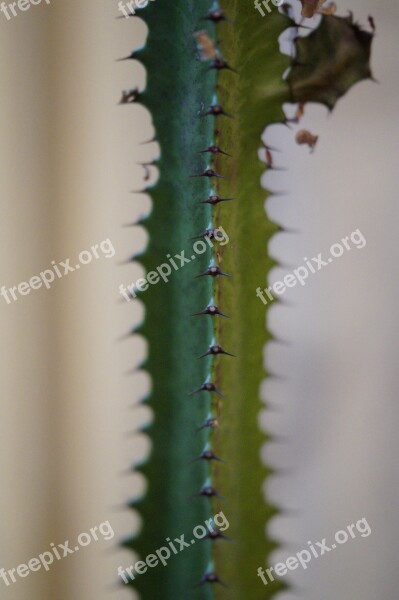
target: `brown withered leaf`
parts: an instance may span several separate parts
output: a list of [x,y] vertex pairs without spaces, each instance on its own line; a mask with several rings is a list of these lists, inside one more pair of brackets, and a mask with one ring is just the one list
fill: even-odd
[[295,119],[298,123],[303,116],[305,112],[305,106],[303,103],[299,103],[295,114]]
[[351,14],[349,17],[323,16],[319,27],[306,37],[298,37],[295,42],[296,56],[294,64],[287,79],[291,94],[291,101],[295,103],[318,102],[324,104],[332,110],[338,100],[342,96],[356,83],[362,80],[372,78],[370,63],[371,49],[373,34],[364,30],[354,22]]
[[213,41],[206,30],[201,30],[194,33],[194,36],[196,40],[198,48],[201,54],[201,60],[204,61],[212,59],[217,58],[218,54]]
[[302,17],[306,18],[310,18],[313,17],[317,10],[319,6],[325,2],[325,0],[319,1],[321,0],[301,0],[302,6]]
[[316,14],[332,15],[336,13],[337,9],[337,6],[335,2],[331,2],[328,6],[323,6],[327,0],[301,0],[302,6],[302,17],[307,18],[312,18]]
[[[317,12],[319,14],[329,15],[333,15],[335,14],[337,10],[337,6],[335,2],[331,2],[329,5],[325,6],[319,5]],[[324,2],[321,3],[324,4]]]
[[318,140],[318,136],[313,135],[310,131],[304,129],[299,131],[298,131],[296,135],[296,140],[297,144],[302,145],[308,145],[311,150],[313,150]]
[[266,163],[269,167],[273,167],[273,156],[269,148],[265,146],[265,157]]

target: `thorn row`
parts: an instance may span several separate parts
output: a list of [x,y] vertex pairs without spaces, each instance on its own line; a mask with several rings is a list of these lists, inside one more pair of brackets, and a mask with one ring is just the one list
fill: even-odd
[[[221,104],[213,104],[199,114],[199,118],[212,117],[216,120],[221,117],[234,118],[232,114],[228,113]],[[215,571],[206,571],[195,588],[208,584],[212,585],[217,584],[227,587],[226,585]],[[206,381],[199,388],[192,391],[189,395],[196,395],[205,392],[224,398],[223,394],[211,381]],[[205,270],[194,278],[209,276],[213,278],[220,277],[232,277],[232,275],[224,272],[218,265],[212,264]],[[224,70],[238,72],[223,58],[217,57],[211,61],[207,71],[214,70],[218,72]],[[230,358],[235,356],[217,344],[210,345],[206,352],[197,358],[201,359],[208,356],[225,355]],[[191,315],[193,316],[208,315],[212,317],[218,316],[226,318],[231,318],[222,312],[217,305],[211,304],[204,309]],[[205,449],[193,462],[200,460],[206,461],[210,464],[214,462],[225,462],[215,454],[212,449]],[[209,154],[212,158],[221,155],[228,157],[232,156],[214,143],[205,149],[198,151],[202,154]],[[219,8],[208,13],[204,18],[216,24],[226,21],[230,21]],[[201,497],[222,499],[218,491],[211,485],[205,485],[196,495]],[[210,194],[207,199],[199,200],[200,204],[207,204],[215,206],[223,202],[233,201],[233,197],[223,198],[216,194]],[[190,177],[206,177],[210,179],[221,179],[225,176],[209,166],[203,172]],[[209,417],[196,431],[207,429],[211,431],[219,427],[219,420],[215,417]],[[208,228],[193,239],[197,239],[205,237],[217,240],[217,233],[215,229]],[[206,537],[214,541],[221,539],[228,539],[219,531],[208,532]],[[214,134],[216,139],[220,131],[216,128]]]

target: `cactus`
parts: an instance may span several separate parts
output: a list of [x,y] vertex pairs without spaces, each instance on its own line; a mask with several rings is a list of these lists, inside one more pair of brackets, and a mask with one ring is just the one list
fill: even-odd
[[[153,1],[139,12],[149,28],[146,46],[128,57],[142,62],[149,77],[145,90],[132,98],[149,109],[161,150],[158,183],[150,190],[154,208],[145,223],[150,238],[141,262],[150,273],[163,264],[164,278],[140,295],[145,306],[145,320],[139,331],[147,338],[149,349],[145,368],[152,377],[152,389],[148,401],[154,413],[148,432],[153,447],[147,462],[139,467],[149,486],[143,498],[131,503],[142,515],[142,528],[138,537],[128,537],[123,544],[139,553],[142,559],[184,533],[191,547],[172,555],[169,562],[128,582],[146,599],[197,598],[264,599],[272,597],[284,585],[277,581],[264,588],[255,574],[277,544],[266,536],[267,523],[279,510],[266,501],[263,486],[272,469],[261,464],[260,451],[268,436],[258,425],[262,404],[258,392],[266,375],[262,359],[264,346],[272,338],[265,326],[265,308],[254,292],[276,263],[267,253],[268,240],[281,228],[265,216],[264,203],[269,194],[259,183],[266,166],[273,169],[271,149],[262,146],[261,135],[268,125],[287,122],[282,103],[320,102],[332,109],[339,98],[356,82],[371,77],[370,60],[372,34],[362,30],[350,17],[323,16],[320,25],[308,37],[296,37],[294,60],[279,51],[279,35],[294,25],[286,5],[273,11],[263,20],[250,3],[240,0],[220,0],[218,7],[207,0]],[[227,540],[217,535],[191,543],[193,529],[222,510],[230,525]],[[282,75],[291,66],[288,77]]]

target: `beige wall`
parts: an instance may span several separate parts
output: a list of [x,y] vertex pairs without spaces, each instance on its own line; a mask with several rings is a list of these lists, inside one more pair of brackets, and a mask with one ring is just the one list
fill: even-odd
[[[56,262],[75,257],[93,244],[110,237],[116,250],[115,258],[99,260],[56,282],[51,290],[36,291],[9,306],[0,301],[2,333],[0,449],[1,493],[0,566],[11,568],[46,550],[50,542],[61,543],[108,519],[119,537],[138,525],[134,516],[119,510],[121,503],[143,484],[125,472],[146,449],[145,440],[129,435],[140,417],[133,405],[147,384],[145,377],[129,373],[146,351],[141,338],[121,338],[142,315],[140,306],[119,301],[118,285],[136,279],[140,267],[121,264],[146,242],[143,229],[121,227],[137,219],[146,203],[127,191],[139,187],[142,171],[135,163],[153,149],[137,146],[151,131],[150,118],[141,107],[117,106],[120,90],[145,81],[143,70],[137,63],[114,63],[144,38],[144,27],[133,19],[116,21],[117,2],[53,0],[49,6],[43,3],[8,22],[0,13],[2,108],[0,112],[0,179],[3,216],[1,223],[1,283],[9,287],[27,279]],[[285,382],[267,382],[264,393],[276,409],[265,416],[267,427],[286,440],[265,450],[269,461],[287,471],[268,486],[271,496],[294,512],[273,522],[273,531],[294,549],[329,535],[356,519],[367,516],[373,529],[372,537],[345,547],[292,578],[299,588],[285,597],[315,599],[396,597],[395,562],[398,534],[397,518],[398,486],[396,427],[398,378],[396,373],[397,329],[397,169],[396,100],[398,91],[396,26],[399,18],[397,4],[354,0],[350,4],[364,24],[371,12],[379,23],[373,65],[380,84],[358,84],[330,117],[320,106],[308,110],[304,123],[321,136],[313,156],[292,143],[292,134],[282,128],[270,130],[267,137],[285,149],[280,159],[290,170],[267,180],[268,185],[290,190],[289,196],[269,201],[270,214],[300,233],[276,237],[272,245],[275,256],[295,267],[307,256],[314,256],[357,227],[368,238],[365,250],[345,256],[302,288],[291,290],[289,306],[272,309],[271,326],[290,346],[270,346],[266,355],[271,369],[286,376]],[[128,564],[131,556],[118,552],[113,541],[93,545],[55,565],[49,574],[35,573],[0,592],[8,600],[39,600],[106,599],[116,582],[116,566]],[[114,592],[114,598],[129,598],[127,591]]]
[[[133,491],[133,478],[125,473],[142,450],[129,433],[134,430],[135,389],[141,385],[138,376],[127,375],[144,351],[143,344],[122,337],[141,314],[139,307],[119,302],[118,285],[134,278],[135,267],[121,264],[144,242],[143,232],[122,226],[136,220],[141,210],[136,198],[128,193],[138,181],[142,171],[135,165],[144,122],[139,108],[117,106],[121,89],[134,84],[131,63],[115,64],[114,59],[130,50],[135,39],[145,31],[138,23],[113,20],[117,13],[116,4],[67,0],[35,7],[8,22],[2,15],[0,21],[3,103],[0,119],[3,217],[1,221],[1,283],[8,287],[30,278],[50,265],[70,257],[73,265],[79,252],[109,237],[117,251],[114,259],[103,258],[56,282],[51,290],[38,290],[8,306],[2,298],[2,410],[0,448],[2,478],[0,564],[9,569],[45,551],[51,542],[60,543],[109,519],[118,538],[137,525],[133,516],[119,509]],[[130,556],[117,552],[113,541],[95,544],[55,565],[49,574],[35,573],[0,592],[11,600],[56,598],[60,600],[83,597],[90,599],[108,597],[108,587],[116,584],[116,565],[125,564]],[[120,591],[120,598],[132,595]]]

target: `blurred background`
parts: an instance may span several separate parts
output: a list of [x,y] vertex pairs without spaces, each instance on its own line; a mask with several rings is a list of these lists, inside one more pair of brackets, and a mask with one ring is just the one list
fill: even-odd
[[[49,573],[40,571],[7,587],[0,579],[1,597],[10,600],[131,599],[131,593],[116,586],[118,565],[129,566],[133,557],[117,549],[117,540],[138,527],[139,517],[121,509],[125,500],[144,489],[142,478],[128,473],[132,464],[148,453],[149,441],[133,432],[147,414],[136,404],[149,385],[146,374],[135,370],[147,351],[143,338],[125,335],[143,318],[140,303],[126,303],[118,292],[119,285],[136,281],[142,269],[128,259],[146,246],[146,230],[132,224],[151,207],[147,196],[128,193],[143,186],[143,170],[137,163],[157,154],[156,148],[139,146],[153,134],[150,115],[141,106],[118,106],[121,90],[145,85],[145,71],[137,61],[114,62],[145,41],[146,27],[137,19],[117,19],[117,1],[45,0],[9,20],[0,12],[1,82],[0,140],[1,230],[1,284],[9,288],[68,258],[73,262],[82,250],[109,238],[115,249],[114,258],[102,258],[55,282],[50,290],[39,289],[9,305],[0,297],[1,334],[0,501],[0,566],[8,570],[69,539],[109,520],[116,538],[99,541],[53,565]],[[263,424],[278,440],[263,449],[262,456],[281,471],[268,485],[269,496],[286,510],[270,527],[283,546],[272,563],[365,517],[373,530],[371,536],[354,540],[303,570],[290,573],[291,591],[280,596],[280,600],[397,599],[397,575],[399,483],[397,428],[398,418],[398,248],[397,239],[398,139],[397,98],[399,87],[397,29],[399,22],[397,1],[346,0],[339,4],[339,15],[350,9],[365,27],[370,13],[378,23],[372,64],[377,83],[361,82],[341,101],[331,115],[321,106],[308,106],[301,126],[320,136],[314,155],[294,143],[295,131],[277,125],[266,132],[266,140],[282,150],[277,159],[288,171],[268,173],[264,182],[270,189],[288,193],[268,200],[269,215],[295,233],[276,235],[270,249],[283,266],[271,275],[277,279],[357,229],[368,240],[365,249],[351,251],[284,296],[284,304],[270,309],[270,328],[283,343],[272,343],[265,352],[265,362],[282,379],[266,381],[262,392],[270,407],[262,416]]]

